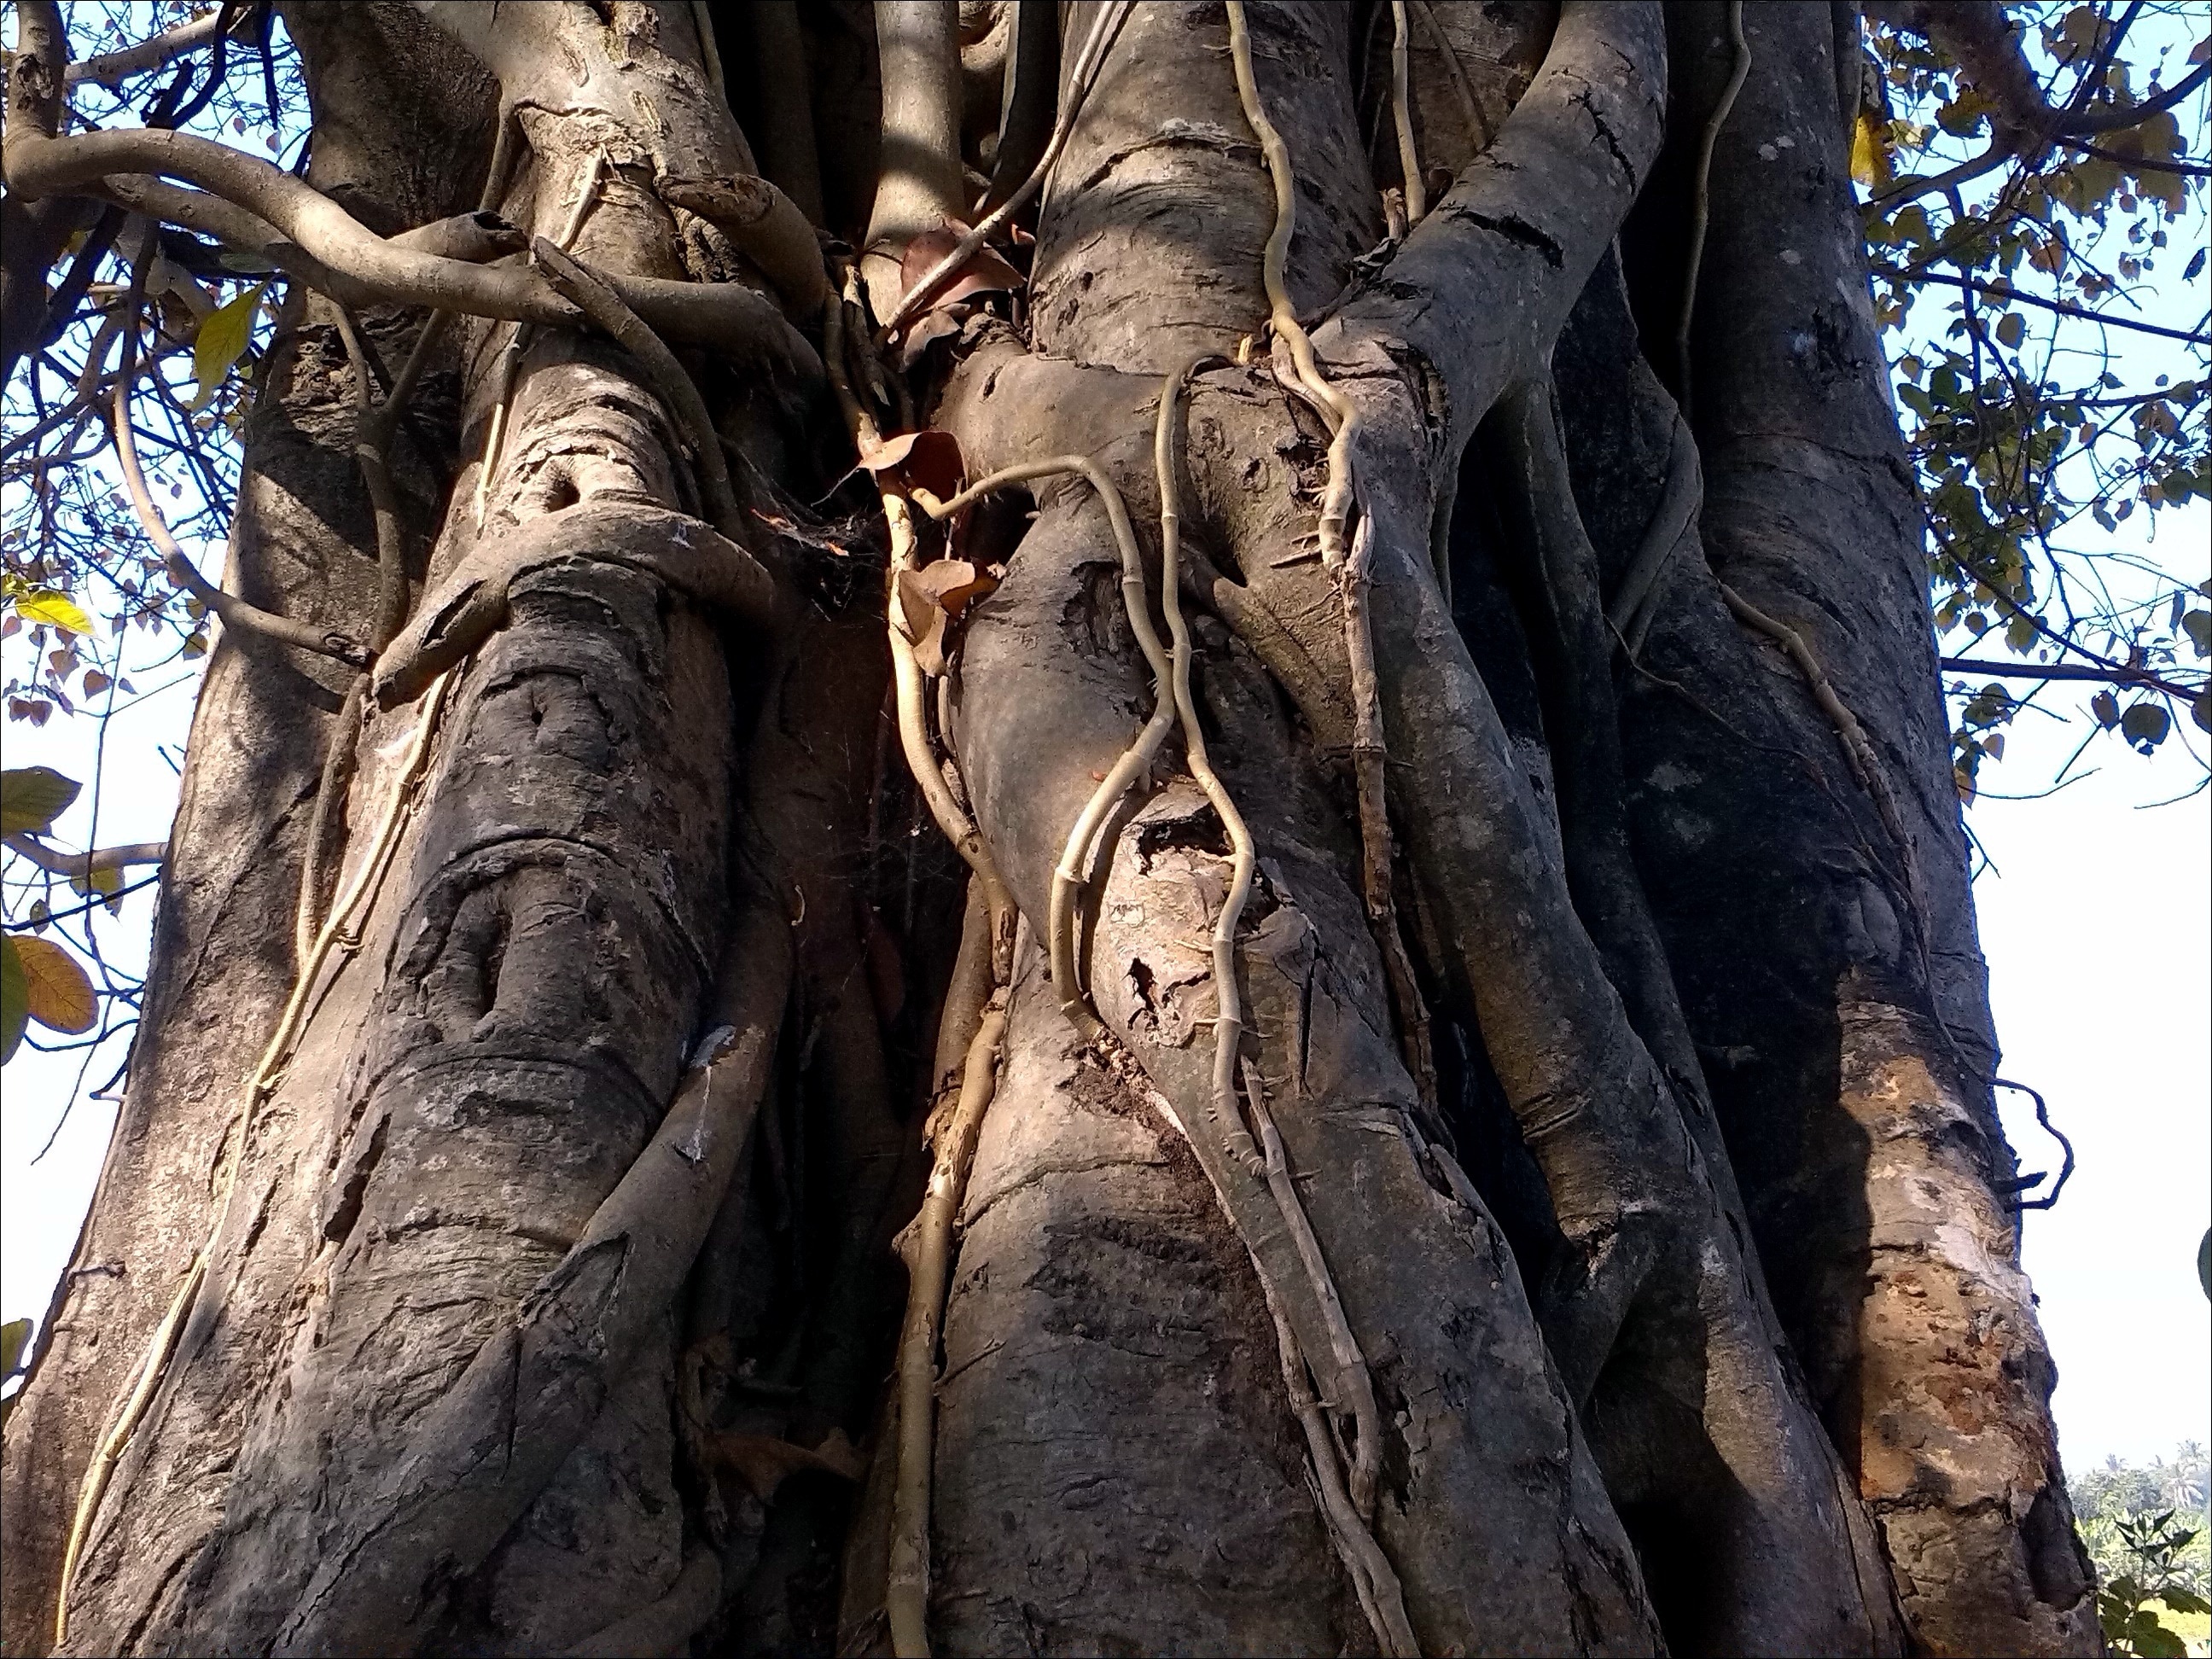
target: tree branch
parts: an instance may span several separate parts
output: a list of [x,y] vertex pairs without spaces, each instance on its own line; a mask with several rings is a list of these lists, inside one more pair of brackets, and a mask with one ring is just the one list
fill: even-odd
[[70,64],[65,72],[66,85],[92,83],[113,89],[131,76],[163,65],[173,58],[209,43],[216,36],[222,15],[219,9],[175,26],[145,41]]
[[2191,688],[2148,670],[2126,665],[2100,666],[2069,664],[2008,663],[2000,660],[1960,657],[1942,657],[1939,665],[1946,671],[2026,679],[2082,681],[2142,686],[2189,702],[2203,694],[2203,687]]
[[2175,330],[2141,321],[2107,315],[2066,301],[2046,298],[2016,288],[2001,287],[1987,282],[1924,271],[1906,274],[1889,266],[1875,264],[1872,274],[1899,283],[1930,283],[1954,287],[2005,301],[2013,301],[2112,326],[2199,345],[2212,344],[2212,333]]
[[1450,416],[1442,452],[1455,455],[1501,391],[1534,369],[1650,168],[1663,135],[1664,30],[1657,5],[1577,2],[1566,5],[1543,66],[1489,147],[1475,156],[1381,273],[1319,331],[1316,345],[1346,337],[1394,338],[1414,349],[1443,380]]
[[163,863],[168,854],[167,841],[111,846],[79,854],[66,853],[49,847],[28,833],[9,833],[3,839],[7,849],[21,855],[46,872],[87,882],[94,875],[139,865]]

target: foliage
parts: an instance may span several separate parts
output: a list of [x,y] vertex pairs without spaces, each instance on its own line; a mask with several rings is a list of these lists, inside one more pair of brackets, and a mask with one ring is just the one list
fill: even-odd
[[[2212,586],[2191,549],[2177,565],[2131,545],[2146,520],[2212,496],[2212,389],[2204,311],[2205,100],[2202,88],[2134,126],[2081,137],[2033,135],[1985,89],[1970,84],[1939,42],[1884,22],[1871,27],[1853,167],[1863,191],[1878,319],[1895,335],[1893,389],[1928,514],[1931,611],[1954,678],[1955,775],[1971,799],[1982,763],[2002,756],[2004,727],[2051,690],[2033,677],[2040,665],[2110,682],[2087,699],[2087,742],[2107,732],[2148,755],[2191,726],[2212,731],[2203,664],[2212,647]],[[2045,4],[2012,8],[2020,45],[2051,108],[2089,118],[2156,97],[2212,58],[2202,8]]]
[[2100,1609],[2106,1635],[2116,1653],[2179,1657],[2186,1650],[2170,1616],[2212,1613],[2212,1545],[2206,1528],[2207,1460],[2203,1446],[2190,1441],[2179,1447],[2172,1459],[2154,1458],[2147,1465],[2130,1465],[2114,1456],[2069,1483],[2081,1535],[2092,1554],[2100,1583]]

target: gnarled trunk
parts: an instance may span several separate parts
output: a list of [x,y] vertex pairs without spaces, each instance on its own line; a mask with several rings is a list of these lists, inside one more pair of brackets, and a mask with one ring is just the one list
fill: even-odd
[[[1751,78],[1699,162],[1730,66],[1722,5],[1157,4],[303,8],[295,22],[318,119],[313,183],[382,234],[484,203],[532,237],[541,322],[462,319],[397,448],[418,536],[413,618],[358,686],[226,643],[203,705],[131,1102],[76,1267],[126,1256],[122,1277],[72,1276],[7,1442],[8,1650],[81,1651],[804,1651],[949,1650],[2094,1652],[2100,1640],[2046,1410],[2051,1371],[2016,1261],[1982,984],[1918,570],[1918,527],[1866,298],[1829,7],[1750,8]],[[315,297],[299,306],[247,450],[237,583],[268,608],[370,629],[376,544],[351,466],[346,364]],[[982,280],[915,299],[973,197],[1010,198],[1057,112],[1066,125],[1018,305]],[[925,422],[955,440],[963,478],[1021,473],[936,527],[948,483],[878,434]],[[331,847],[295,962],[292,899],[311,817]],[[904,347],[870,339],[861,296],[920,313]],[[396,308],[366,319],[394,362],[421,325]]]

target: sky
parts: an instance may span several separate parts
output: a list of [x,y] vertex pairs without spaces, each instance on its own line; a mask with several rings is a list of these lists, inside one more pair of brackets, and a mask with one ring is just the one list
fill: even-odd
[[[2094,742],[2057,793],[2036,800],[2003,798],[2044,789],[2081,738],[2083,727],[2029,713],[2011,726],[2003,763],[1988,768],[1966,821],[1985,858],[1974,888],[2005,1076],[2041,1091],[2056,1126],[2072,1139],[2078,1164],[2056,1208],[2024,1217],[2023,1252],[2060,1377],[2053,1401],[2066,1465],[2079,1472],[2113,1455],[2136,1462],[2212,1437],[2212,1309],[2197,1279],[2196,1253],[2212,1213],[2212,793],[2162,805],[2203,779],[2173,743],[2145,762],[2108,737]],[[38,1054],[25,1048],[0,1079],[0,1317],[42,1316],[90,1199],[115,1113],[112,1101],[81,1097],[62,1121],[84,1056]],[[118,714],[108,726],[96,837],[100,844],[161,838],[173,815],[190,696],[183,686]],[[2212,511],[2203,500],[2155,517],[2159,560],[2188,580],[2212,574]],[[75,777],[85,774],[83,731],[58,720],[42,731],[13,720],[0,726],[6,766],[50,764]],[[2024,1095],[2002,1096],[2006,1131],[2027,1169],[2053,1168],[2057,1152]],[[118,967],[140,971],[154,900],[147,892],[125,898],[122,921],[101,930]],[[91,788],[56,828],[60,843],[82,847],[93,834]],[[124,1057],[119,1037],[94,1059],[85,1087],[100,1085]],[[174,668],[137,678],[142,690],[181,673]],[[2094,686],[2051,703],[2078,710]],[[2200,197],[2189,228],[2204,234]],[[2142,514],[2118,540],[2141,537]],[[2193,372],[2176,351],[2175,376]]]

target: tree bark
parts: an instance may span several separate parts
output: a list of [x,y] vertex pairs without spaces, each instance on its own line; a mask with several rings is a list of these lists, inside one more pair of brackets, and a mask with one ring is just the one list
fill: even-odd
[[[2094,1652],[2095,1598],[2067,1510],[1989,1085],[1994,1059],[1903,452],[1887,403],[1836,100],[1843,31],[1826,8],[1750,8],[1751,75],[1700,175],[1694,159],[1729,65],[1719,5],[1252,4],[1060,8],[1058,156],[1018,296],[957,281],[896,338],[872,334],[975,198],[1014,191],[994,157],[1044,150],[1036,39],[998,7],[453,6],[305,8],[295,21],[316,117],[313,186],[381,238],[486,198],[532,248],[487,270],[375,251],[333,277],[529,321],[461,317],[397,450],[415,530],[410,620],[362,683],[225,638],[203,696],[130,1096],[100,1195],[6,1441],[7,1650],[48,1651],[78,1494],[88,1493],[64,1652],[887,1652],[919,1451],[928,1641],[947,1651]],[[328,299],[295,301],[250,438],[232,581],[258,605],[370,633],[376,550]],[[958,1204],[948,1299],[904,1321],[943,1337],[925,1439],[886,1383],[908,1288],[892,1264],[963,1077],[989,1076],[997,1082]],[[1087,848],[1069,833],[1148,722],[1170,736]],[[327,858],[296,961],[292,920],[311,818]],[[935,526],[952,447],[962,480],[1024,474]],[[961,575],[920,649],[907,582]],[[362,319],[387,364],[417,326],[396,307]],[[94,153],[52,139],[37,164],[76,189]],[[1023,925],[999,939],[985,899],[1001,878]],[[1189,655],[1180,706],[1155,610]],[[1681,235],[1707,206],[1695,295]],[[173,1351],[154,1333],[185,1281]]]

